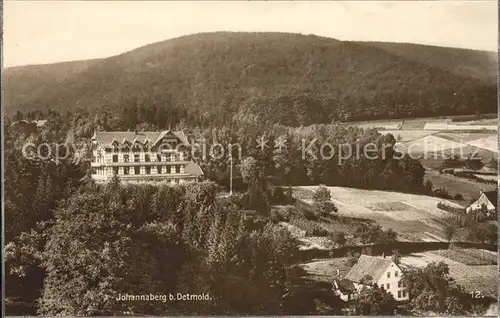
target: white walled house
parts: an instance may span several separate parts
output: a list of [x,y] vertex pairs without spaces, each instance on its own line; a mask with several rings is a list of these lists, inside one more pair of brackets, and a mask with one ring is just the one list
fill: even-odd
[[[402,281],[402,271],[400,267],[389,258],[361,255],[358,261],[351,269],[345,277],[345,278],[353,283],[358,292],[364,287],[370,287],[374,283],[383,288],[392,294],[396,301],[405,301],[409,300],[409,294]],[[372,284],[368,284],[362,281],[365,276],[370,276]]]
[[165,181],[173,184],[198,181],[203,175],[203,171],[197,164],[184,158],[184,152],[190,144],[182,131],[172,131],[168,130],[159,132],[96,132],[91,139],[92,147],[91,175],[94,180],[104,182],[110,180],[115,173],[123,181],[143,182],[148,181]]
[[481,210],[483,205],[486,206],[487,211],[487,215],[490,216],[496,214],[497,196],[497,192],[495,191],[485,192],[481,191],[479,196],[478,199],[466,208],[466,213],[469,213],[475,211],[479,211]]

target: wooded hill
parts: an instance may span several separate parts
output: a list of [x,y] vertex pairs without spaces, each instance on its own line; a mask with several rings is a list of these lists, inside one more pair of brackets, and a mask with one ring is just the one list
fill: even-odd
[[190,35],[148,45],[120,55],[98,60],[68,62],[48,65],[14,67],[4,70],[4,98],[7,114],[11,115],[18,111],[71,110],[78,107],[90,110],[105,109],[112,112],[129,107],[162,109],[170,113],[175,113],[196,121],[214,124],[232,121],[279,123],[292,126],[339,121],[442,115],[470,114],[496,111],[496,54],[490,52],[397,43],[349,42],[311,35],[271,33],[216,32]]

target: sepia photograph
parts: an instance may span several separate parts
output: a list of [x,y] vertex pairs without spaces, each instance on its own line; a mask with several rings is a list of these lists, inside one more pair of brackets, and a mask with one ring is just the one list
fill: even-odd
[[498,2],[493,0],[373,1],[44,1],[3,0],[2,7],[2,131],[2,316],[319,316],[498,317],[499,291],[498,242],[498,120],[499,54]]

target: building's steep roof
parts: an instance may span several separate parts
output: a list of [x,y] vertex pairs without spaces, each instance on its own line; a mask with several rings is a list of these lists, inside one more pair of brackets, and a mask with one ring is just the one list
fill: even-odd
[[358,261],[351,269],[345,278],[351,281],[359,283],[364,276],[368,275],[372,277],[374,283],[378,281],[386,270],[392,263],[392,260],[388,258],[377,257],[365,255],[361,255]]
[[470,207],[479,206],[484,204],[485,205],[489,208],[496,208],[497,206],[497,192],[495,191],[491,191],[487,192],[481,192],[481,193],[478,199],[468,206]]
[[356,289],[352,281],[351,281],[347,279],[335,279],[335,281],[337,284],[338,288],[343,294],[352,293],[356,291]]
[[115,140],[121,143],[128,141],[132,143],[135,139],[140,143],[144,144],[146,141],[151,144],[155,141],[157,141],[158,137],[163,136],[170,132],[176,136],[183,144],[188,145],[188,141],[185,135],[182,131],[166,131],[158,132],[144,131],[139,132],[129,131],[120,131],[108,132],[100,131],[96,132],[94,138],[98,140],[99,144],[106,146],[111,145],[112,141]]
[[496,207],[497,207],[498,194],[497,191],[487,191],[489,192],[484,192],[484,194],[492,204]]
[[202,170],[199,166],[199,165],[193,162],[191,162],[187,164],[184,169],[184,172],[187,173],[199,176],[205,175],[204,174]]

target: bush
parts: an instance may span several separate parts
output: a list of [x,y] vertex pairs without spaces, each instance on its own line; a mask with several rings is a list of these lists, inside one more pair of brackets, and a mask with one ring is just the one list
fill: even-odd
[[355,236],[358,241],[363,244],[372,243],[380,244],[396,242],[397,238],[397,233],[391,229],[384,231],[380,225],[374,224],[369,224],[363,223],[356,226],[355,232]]
[[464,198],[462,194],[458,193],[456,193],[454,197],[455,200],[460,201],[464,200]]
[[271,221],[275,224],[286,221],[282,214],[276,209],[272,209],[270,213],[270,217]]
[[317,224],[306,230],[306,236],[311,236],[324,237],[328,236],[328,231]]
[[290,220],[290,224],[291,224],[295,226],[304,231],[305,231],[305,236],[315,236],[324,237],[328,236],[329,232],[318,224],[317,221],[313,221],[298,217],[294,217]]
[[338,212],[338,210],[331,200],[331,195],[329,189],[323,185],[320,185],[313,195],[313,206],[316,213],[320,216],[327,216],[333,212]]
[[304,217],[308,220],[313,220],[313,221],[318,219],[317,215],[309,209],[303,208],[301,210]]
[[435,196],[438,197],[446,199],[452,199],[452,197],[446,189],[445,187],[441,187],[433,190]]
[[286,194],[287,198],[289,202],[293,202],[294,200],[293,195],[293,191],[291,186],[288,186]]
[[392,256],[392,260],[395,264],[399,265],[400,263],[401,255],[399,251],[400,250],[395,249],[394,251],[393,249]]
[[285,204],[289,202],[282,187],[278,186],[276,186],[272,191],[272,202],[278,204]]
[[292,217],[292,216],[296,214],[296,212],[295,208],[291,207],[287,206],[289,207],[286,207],[280,211],[281,213],[282,218],[283,216],[284,221],[288,222]]
[[295,208],[291,207],[288,206],[288,207],[272,209],[270,213],[270,218],[273,223],[285,222],[289,222],[292,217],[296,214],[296,212]]
[[451,206],[443,202],[439,202],[437,205],[438,208],[444,211],[450,212],[453,213],[465,213],[465,209],[463,208],[462,208]]
[[361,250],[361,254],[367,255],[371,255],[373,256],[374,254],[373,249],[370,247],[366,247]]
[[341,247],[345,245],[346,244],[346,240],[345,233],[343,232],[337,232],[330,235],[330,240],[338,246]]

